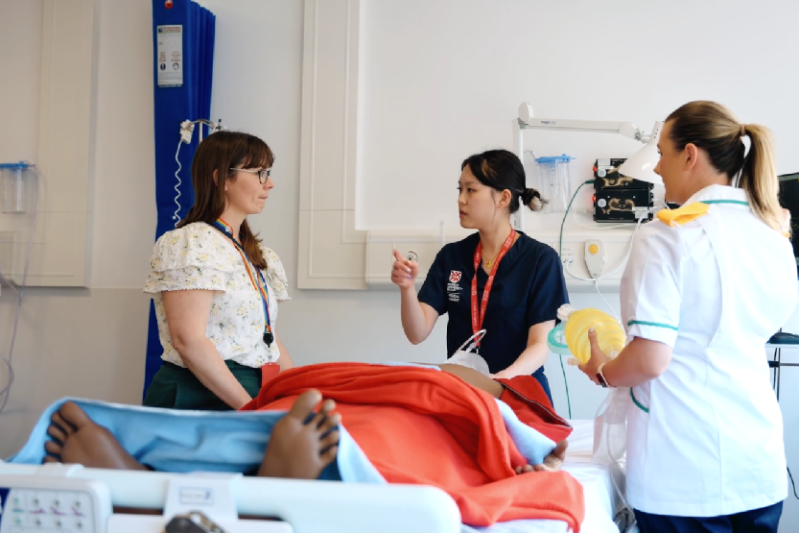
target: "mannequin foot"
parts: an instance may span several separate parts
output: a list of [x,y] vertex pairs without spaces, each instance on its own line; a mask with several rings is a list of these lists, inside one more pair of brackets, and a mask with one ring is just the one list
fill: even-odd
[[556,447],[544,460],[542,464],[534,465],[526,465],[522,467],[516,467],[515,471],[517,474],[521,474],[535,471],[540,472],[544,471],[551,472],[556,472],[561,470],[563,462],[565,459],[565,454],[568,444],[567,440],[564,440],[557,443]]
[[290,410],[275,426],[272,432],[262,464],[258,472],[258,476],[303,479],[317,479],[325,467],[335,460],[340,433],[334,428],[341,422],[341,415],[331,413],[335,408],[335,402],[328,400],[323,401],[315,414],[314,409],[322,399],[321,393],[315,390],[309,390],[299,396]]
[[52,439],[45,443],[46,456],[44,462],[52,462],[78,464],[91,468],[99,468],[129,470],[149,470],[124,450],[114,436],[105,428],[93,422],[79,406],[72,402],[66,402],[53,414],[47,432]]

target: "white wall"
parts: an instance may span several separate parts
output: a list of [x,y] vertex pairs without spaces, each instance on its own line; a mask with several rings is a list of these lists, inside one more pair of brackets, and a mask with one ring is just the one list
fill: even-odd
[[[4,72],[13,72],[13,76],[6,76],[0,88],[0,115],[6,125],[0,129],[0,161],[7,162],[18,160],[35,160],[37,146],[40,66],[42,5],[41,0],[12,5],[11,1],[1,0],[0,8],[0,36],[1,42],[0,65]],[[12,49],[17,51],[11,54]]]
[[[7,411],[0,416],[0,456],[7,456],[21,446],[36,417],[48,403],[67,394],[133,403],[140,400],[147,326],[147,300],[141,293],[154,232],[153,146],[150,1],[101,1],[99,88],[91,290],[29,290],[14,361],[17,379]],[[303,2],[275,0],[203,1],[217,16],[217,45],[212,115],[228,125],[262,136],[278,154],[274,172],[276,187],[265,212],[253,221],[266,242],[279,253],[291,277],[297,270],[299,156]],[[509,144],[511,118],[520,100],[530,97],[542,102],[559,98],[563,106],[550,108],[552,115],[605,119],[630,118],[646,129],[653,120],[693,95],[661,88],[661,105],[629,110],[619,102],[601,105],[581,91],[590,79],[559,62],[561,52],[584,53],[596,63],[624,64],[629,57],[618,38],[607,44],[574,34],[569,40],[558,37],[574,23],[584,30],[579,35],[595,35],[591,26],[580,18],[586,3],[558,4],[528,1],[539,10],[541,22],[519,22],[514,31],[541,32],[559,44],[538,52],[538,65],[563,86],[536,85],[536,94],[511,94],[506,102],[493,102],[494,91],[470,89],[466,74],[445,86],[462,92],[492,111],[440,134],[464,142],[446,154],[431,148],[412,168],[439,168],[436,174],[451,178],[463,155],[491,143]],[[442,360],[445,348],[443,322],[424,345],[411,348],[400,331],[397,293],[302,291],[292,289],[293,300],[281,306],[280,334],[298,364],[338,360],[372,361],[396,359],[423,361]],[[495,2],[436,2],[367,2],[367,16],[383,18],[387,31],[409,33],[425,22],[441,30],[441,40],[457,39],[468,55],[487,54],[490,73],[501,68],[501,55],[481,52],[470,45],[483,21],[491,22]],[[16,84],[0,83],[0,116],[12,118],[0,132],[0,161],[36,157],[36,99],[28,99],[29,92],[38,93],[38,69],[24,67]],[[38,63],[37,40],[29,35],[39,31],[40,2],[0,0],[0,72],[10,65]],[[799,475],[799,386],[799,372],[789,368],[783,374],[783,402],[789,460]],[[783,118],[765,103],[788,88],[776,88],[761,98],[762,88],[750,87],[725,99],[745,120],[777,123]],[[730,40],[717,45],[733,55],[752,39],[745,32],[779,33],[789,17],[760,7],[745,28],[730,27]],[[574,417],[591,417],[603,394],[568,367]],[[403,100],[402,107],[415,120],[394,125],[408,142],[425,129],[438,127],[439,120],[428,121]],[[556,358],[546,364],[558,409],[565,413],[563,382]],[[681,76],[682,57],[666,54],[652,60],[658,76],[674,72]],[[0,342],[8,339],[11,306],[10,291],[0,292]],[[799,530],[799,505],[788,500],[781,531]],[[29,55],[22,60],[5,52],[14,36],[30,41]],[[759,62],[767,71],[788,70],[793,66],[769,55]],[[693,6],[693,15],[700,18],[688,28],[695,33],[713,12]],[[596,295],[578,295],[573,298],[577,306],[603,306]],[[622,17],[631,3],[606,2],[609,11]],[[722,70],[718,62],[688,69],[690,74]],[[484,140],[476,139],[470,131],[499,128]],[[442,11],[454,18],[453,27],[432,15]],[[380,171],[401,168],[400,161],[386,160]],[[428,81],[402,78],[407,90]],[[786,328],[799,333],[799,314]],[[782,59],[796,52],[795,48],[777,50]],[[421,40],[439,48],[441,43],[429,35]],[[506,9],[518,9],[526,3],[507,1]],[[367,98],[386,98],[372,88]],[[685,19],[672,14],[669,19],[676,25]],[[449,183],[436,195],[450,194]],[[628,11],[640,13],[644,8],[637,4]],[[648,36],[642,29],[637,35],[644,43]],[[759,29],[760,16],[770,29]],[[387,27],[393,13],[396,28]]]
[[[42,409],[62,396],[81,396],[128,403],[140,402],[144,370],[148,301],[140,290],[146,275],[155,227],[153,172],[153,105],[150,57],[152,48],[151,9],[149,1],[129,2],[100,2],[99,20],[100,28],[96,144],[94,156],[95,178],[89,203],[92,207],[90,289],[28,289],[25,293],[13,363],[16,378],[8,404],[0,419],[0,457],[6,457],[21,447]],[[0,85],[0,161],[36,160],[37,142],[42,1],[13,2],[4,0],[0,2],[0,70],[9,74]],[[13,292],[4,287],[0,293],[0,353],[7,353],[15,305]],[[0,384],[7,382],[5,368],[0,368]]]
[[[457,225],[455,188],[462,160],[472,153],[495,147],[513,148],[511,123],[522,100],[531,103],[538,118],[631,121],[646,131],[680,105],[694,99],[713,99],[728,105],[743,122],[757,122],[771,127],[777,142],[777,168],[782,174],[799,170],[799,131],[793,126],[799,119],[795,87],[799,86],[799,67],[784,60],[799,53],[793,21],[799,17],[797,2],[734,2],[678,0],[642,4],[635,0],[553,2],[509,0],[500,3],[483,0],[407,0],[402,2],[367,0],[362,3],[361,109],[356,221],[358,229],[437,229],[440,219],[449,227]],[[625,157],[641,145],[619,136],[545,131],[525,132],[525,147],[545,156],[566,153],[578,157],[572,165],[572,186],[591,177],[590,168],[597,157]],[[799,369],[786,368],[782,375],[781,403],[785,418],[786,447],[795,478],[799,481]],[[589,418],[598,402],[596,392],[578,372],[566,368],[575,415]],[[535,230],[558,228],[562,216],[527,213],[525,227],[535,237]],[[553,355],[546,365],[559,411],[565,412],[563,380]],[[799,502],[793,497],[787,501],[780,531],[799,531]],[[572,304],[606,308],[596,295],[571,293]],[[799,332],[799,311],[786,324],[787,331]],[[576,205],[587,207],[591,192],[586,191]],[[783,357],[799,363],[799,349]],[[618,311],[618,294],[607,295]],[[577,228],[570,219],[565,228]]]
[[[799,144],[794,88],[799,86],[799,71],[784,60],[797,49],[793,22],[799,14],[799,4],[792,2],[734,2],[678,0],[643,4],[635,0],[549,2],[522,0],[506,0],[498,4],[484,0],[407,0],[402,2],[371,0],[362,2],[361,118],[356,226],[362,229],[409,227],[436,230],[442,218],[450,228],[458,224],[455,189],[462,160],[470,154],[494,147],[513,148],[510,124],[523,100],[531,103],[538,118],[631,121],[647,132],[681,104],[694,99],[713,99],[727,104],[744,122],[760,122],[772,128],[778,141],[778,169],[787,172],[799,170],[799,153],[790,148]],[[626,157],[642,145],[619,135],[531,130],[526,133],[526,148],[535,150],[539,156],[566,153],[579,157],[571,166],[574,184],[591,178],[591,168],[596,157]],[[543,217],[529,213],[526,227],[536,227]],[[560,218],[552,215],[544,226],[560,225]]]

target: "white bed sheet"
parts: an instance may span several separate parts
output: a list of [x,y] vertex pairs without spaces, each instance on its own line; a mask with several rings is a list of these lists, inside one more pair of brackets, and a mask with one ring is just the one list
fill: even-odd
[[[611,481],[611,470],[609,466],[592,462],[593,444],[593,420],[572,420],[571,423],[574,429],[568,440],[569,444],[563,468],[570,473],[584,486],[585,518],[581,527],[581,533],[620,533],[613,521],[613,517],[620,502]],[[462,533],[568,533],[568,527],[565,522],[556,520],[517,520],[499,523],[487,528],[471,528],[463,525]],[[616,479],[620,490],[624,490],[624,478],[617,475]]]

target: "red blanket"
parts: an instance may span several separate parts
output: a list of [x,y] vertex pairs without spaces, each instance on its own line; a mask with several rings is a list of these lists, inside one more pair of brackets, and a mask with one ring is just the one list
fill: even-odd
[[[313,387],[335,401],[345,427],[372,463],[388,482],[433,485],[446,491],[458,503],[464,523],[479,526],[515,519],[555,519],[565,521],[577,533],[584,516],[583,487],[567,472],[535,472],[517,475],[513,468],[527,464],[507,432],[496,402],[492,396],[467,384],[453,375],[435,370],[412,367],[398,367],[352,363],[329,363],[291,369],[271,380],[244,410],[288,409],[298,394]],[[571,430],[553,411],[538,381],[525,375],[505,382],[514,392],[506,390],[502,399],[512,407],[520,419],[557,442],[567,437]]]

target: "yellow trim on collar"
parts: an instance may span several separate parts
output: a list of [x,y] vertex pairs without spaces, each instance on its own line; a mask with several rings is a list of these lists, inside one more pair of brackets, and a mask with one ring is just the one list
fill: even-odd
[[672,227],[676,227],[692,221],[702,216],[706,215],[709,209],[709,205],[702,202],[696,202],[681,207],[677,209],[663,209],[657,213],[657,218],[662,222]]

